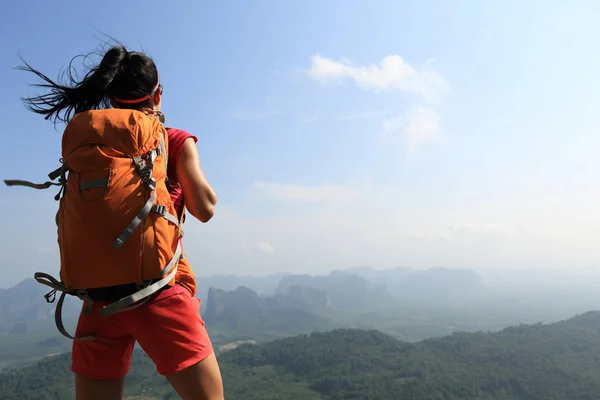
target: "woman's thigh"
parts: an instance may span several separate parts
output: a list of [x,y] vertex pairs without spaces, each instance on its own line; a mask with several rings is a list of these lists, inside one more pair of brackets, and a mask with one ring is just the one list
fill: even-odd
[[223,390],[220,372],[210,339],[200,314],[200,300],[191,296],[188,290],[176,284],[176,288],[169,290],[167,294],[158,297],[146,306],[138,308],[127,321],[132,335],[156,365],[158,373],[166,377],[184,400],[191,399],[223,399]]
[[224,400],[224,390],[219,366],[214,352],[202,360],[187,368],[166,377],[175,390],[183,400]]
[[100,380],[77,374],[75,374],[76,392],[76,400],[123,400],[125,377],[108,380]]

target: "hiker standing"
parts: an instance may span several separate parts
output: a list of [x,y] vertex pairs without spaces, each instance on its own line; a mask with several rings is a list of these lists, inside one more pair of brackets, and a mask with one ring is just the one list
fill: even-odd
[[196,280],[182,248],[183,222],[186,210],[201,222],[210,221],[217,199],[200,166],[195,136],[183,130],[165,127],[161,106],[163,90],[155,62],[144,53],[127,51],[123,46],[114,46],[107,51],[98,65],[90,69],[82,80],[77,83],[68,70],[71,86],[58,84],[26,63],[21,69],[32,72],[42,79],[49,93],[23,100],[29,109],[50,119],[67,122],[62,141],[62,167],[50,174],[50,178],[59,182],[39,185],[24,181],[4,181],[10,185],[21,185],[39,188],[59,185],[58,240],[61,257],[60,282],[47,274],[36,273],[37,280],[62,293],[56,310],[57,326],[63,334],[70,337],[60,322],[60,310],[65,294],[76,295],[84,301],[74,337],[71,368],[76,378],[76,399],[122,399],[125,376],[129,370],[132,353],[136,340],[182,398],[220,400],[224,398],[220,371],[209,336],[200,315],[200,300],[195,298]]

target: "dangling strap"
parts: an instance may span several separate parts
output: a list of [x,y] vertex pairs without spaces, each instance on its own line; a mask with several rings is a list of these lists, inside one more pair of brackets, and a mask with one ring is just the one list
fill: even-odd
[[38,184],[23,180],[4,180],[5,184],[8,186],[23,186],[32,188],[40,190],[49,188],[51,186],[59,186],[62,184],[60,183],[48,181],[42,184]]
[[62,292],[57,303],[55,311],[55,319],[56,327],[62,335],[73,340],[79,340],[83,341],[88,340],[94,340],[97,338],[93,335],[90,335],[76,338],[70,335],[65,328],[62,319],[62,309],[65,298],[67,294],[77,296],[85,302],[84,314],[89,314],[92,310],[93,303],[84,291],[80,291],[66,288],[63,284],[50,275],[45,273],[38,272],[34,274],[34,278],[37,282],[50,287],[53,290],[44,296],[47,302],[50,303],[54,302],[56,293],[58,291]]
[[[60,196],[64,189],[67,182],[66,177],[67,168],[63,165],[47,175],[51,180],[40,184],[24,180],[4,180],[5,184],[10,187],[11,186],[20,186],[29,187],[34,189],[41,190],[46,189],[52,186],[61,186],[59,193],[55,196],[55,200],[59,200]],[[52,182],[57,179],[58,177],[58,182]],[[61,161],[62,164],[62,158]]]

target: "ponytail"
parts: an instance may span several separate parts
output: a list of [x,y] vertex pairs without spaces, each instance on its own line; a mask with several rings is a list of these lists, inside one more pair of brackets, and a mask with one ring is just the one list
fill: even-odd
[[80,82],[74,79],[72,69],[73,59],[65,73],[70,84],[59,84],[33,68],[23,60],[25,65],[16,69],[32,72],[45,82],[34,86],[50,89],[50,93],[22,99],[27,109],[38,114],[44,115],[46,120],[51,119],[55,122],[60,121],[68,123],[73,115],[85,111],[110,107],[110,99],[114,96],[126,99],[140,97],[139,92],[149,94],[148,87],[152,88],[158,80],[158,74],[152,59],[140,53],[129,52],[122,46],[114,46],[107,51],[98,65],[91,68]]

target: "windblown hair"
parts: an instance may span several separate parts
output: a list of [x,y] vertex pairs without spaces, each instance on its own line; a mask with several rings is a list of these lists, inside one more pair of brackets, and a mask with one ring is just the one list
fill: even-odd
[[[77,113],[96,109],[109,108],[111,98],[126,100],[138,99],[148,95],[154,90],[158,82],[158,73],[155,63],[151,58],[140,52],[131,52],[121,45],[110,47],[103,56],[99,64],[90,68],[81,80],[77,79],[74,73],[73,62],[78,56],[73,58],[65,72],[68,82],[64,84],[56,83],[45,75],[32,67],[23,60],[24,65],[16,69],[32,72],[46,83],[32,85],[49,89],[49,93],[22,99],[26,107],[30,110],[56,122],[61,121],[67,123]],[[119,108],[139,108],[147,106],[150,100],[134,104],[119,104]],[[89,53],[85,58],[96,53]]]

